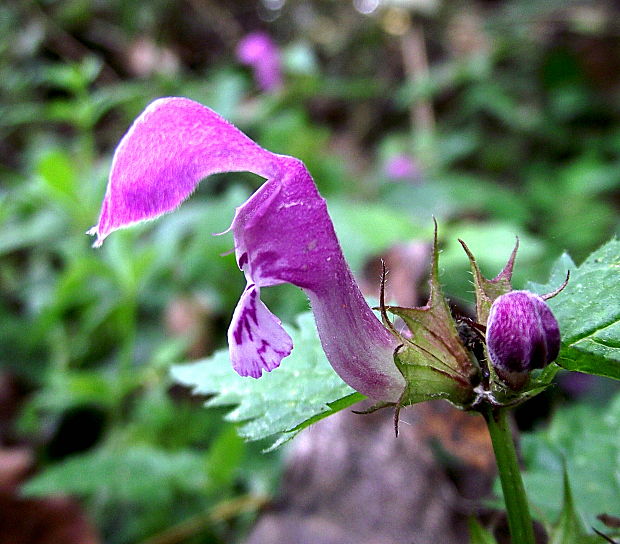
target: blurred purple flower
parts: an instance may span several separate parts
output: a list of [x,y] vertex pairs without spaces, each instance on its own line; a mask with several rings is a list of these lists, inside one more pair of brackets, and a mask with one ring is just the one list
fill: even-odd
[[415,180],[419,180],[421,173],[419,166],[413,158],[406,154],[399,154],[391,157],[385,164],[385,174],[391,181]]
[[237,47],[237,57],[239,61],[252,67],[255,79],[259,88],[267,92],[271,92],[279,90],[282,86],[280,50],[267,33],[260,32],[256,32],[247,35],[240,41]]
[[279,321],[260,300],[260,288],[288,282],[303,289],[310,299],[322,345],[329,361],[344,381],[363,394],[383,401],[397,401],[405,387],[405,381],[394,363],[393,354],[398,342],[376,317],[365,301],[344,258],[325,204],[305,166],[297,159],[266,151],[210,109],[185,98],[162,98],[150,104],[129,129],[116,150],[98,224],[89,233],[97,236],[95,248],[113,231],[147,219],[153,219],[178,207],[194,190],[200,180],[211,174],[235,171],[251,171],[268,180],[236,212],[230,229],[233,233],[237,263],[246,276],[247,285],[234,312],[228,334],[231,362],[239,375],[256,377],[277,367],[292,350],[292,342]]

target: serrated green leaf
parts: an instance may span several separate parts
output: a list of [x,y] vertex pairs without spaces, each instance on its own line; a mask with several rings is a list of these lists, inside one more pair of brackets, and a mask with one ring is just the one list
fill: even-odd
[[497,544],[497,542],[493,535],[488,531],[475,519],[471,518],[468,522],[469,533],[470,539],[470,544]]
[[566,288],[555,297],[549,300],[549,304],[559,322],[562,338],[562,347],[558,361],[559,365],[570,370],[620,379],[620,241],[612,240],[591,254],[581,266],[575,267],[570,258],[565,255],[559,259],[553,269],[549,283],[545,285],[530,284],[529,289],[538,293],[551,292],[559,286],[565,278],[567,269],[571,270],[570,280]]
[[575,510],[584,517],[586,527],[601,527],[595,516],[604,513],[611,513],[620,503],[620,442],[617,437],[620,426],[620,394],[606,406],[578,405],[560,409],[555,414],[552,422],[548,429],[522,435],[521,447],[525,467],[524,480],[529,499],[533,505],[533,513],[550,523],[560,517],[564,463],[571,480]]
[[280,367],[256,380],[238,376],[231,367],[228,350],[220,350],[209,358],[193,363],[174,366],[171,371],[173,379],[184,385],[192,387],[195,394],[214,395],[205,406],[235,406],[225,419],[242,424],[238,428],[239,435],[248,440],[257,440],[270,437],[276,440],[271,449],[291,439],[301,430],[316,421],[345,408],[365,398],[342,381],[329,364],[322,350],[312,315],[308,312],[298,316],[297,327],[285,327],[291,336],[295,347],[291,355],[285,359]]

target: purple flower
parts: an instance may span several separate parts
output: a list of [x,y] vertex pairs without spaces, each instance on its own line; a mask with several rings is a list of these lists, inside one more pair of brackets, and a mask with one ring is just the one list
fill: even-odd
[[409,155],[403,154],[392,156],[385,164],[385,174],[391,181],[416,180],[420,179],[421,173],[418,165]]
[[252,67],[257,85],[261,89],[267,92],[278,91],[282,86],[280,51],[268,34],[261,32],[257,32],[246,35],[240,42],[237,47],[237,57],[239,61]]
[[292,350],[292,341],[278,320],[260,300],[260,288],[289,282],[303,289],[310,299],[322,345],[329,361],[345,382],[364,394],[383,401],[398,401],[406,383],[393,361],[393,353],[399,343],[375,316],[365,301],[344,258],[325,204],[305,166],[297,159],[266,151],[210,109],[185,98],[162,98],[150,104],[125,135],[116,150],[98,224],[89,233],[97,236],[94,246],[99,247],[110,232],[137,222],[157,217],[176,208],[191,194],[200,180],[211,174],[236,171],[250,171],[268,180],[236,212],[230,229],[233,233],[237,263],[246,276],[247,286],[234,312],[228,335],[231,360],[234,368],[240,375],[256,377],[277,367]]

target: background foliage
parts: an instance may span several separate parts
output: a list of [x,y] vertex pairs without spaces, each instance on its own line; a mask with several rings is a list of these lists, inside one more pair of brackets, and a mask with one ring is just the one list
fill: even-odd
[[[0,373],[21,391],[15,410],[0,413],[0,448],[24,444],[34,455],[39,476],[25,487],[31,493],[66,491],[78,495],[106,543],[141,542],[240,498],[231,514],[202,517],[195,535],[200,542],[239,542],[262,498],[274,492],[280,469],[279,453],[257,454],[271,443],[246,444],[222,418],[224,409],[203,410],[202,401],[171,381],[170,365],[199,358],[225,346],[225,327],[244,283],[231,255],[218,257],[231,248],[232,238],[210,236],[227,228],[234,210],[259,184],[257,177],[241,174],[219,176],[204,184],[174,215],[115,235],[97,252],[83,233],[96,222],[114,147],[132,120],[153,97],[181,94],[209,105],[274,152],[296,155],[306,162],[328,204],[344,250],[355,273],[377,291],[377,278],[368,262],[398,243],[429,242],[433,215],[440,221],[442,280],[454,303],[466,309],[472,298],[467,260],[456,240],[465,239],[489,276],[502,267],[518,234],[521,244],[514,285],[546,281],[552,264],[565,250],[577,264],[619,231],[620,135],[618,8],[608,1],[562,2],[535,0],[436,2],[309,1],[304,3],[245,0],[239,2],[15,0],[0,5]],[[547,430],[537,413],[519,416],[523,427],[544,426],[526,438],[524,451],[533,483],[545,463],[551,463],[561,484],[560,447],[573,452],[583,439],[573,430],[594,411],[603,412],[616,390],[606,382],[578,382],[555,388],[544,400],[563,414]],[[266,29],[283,49],[285,87],[280,94],[263,94],[234,56],[235,45],[245,33]],[[296,290],[283,285],[266,291],[266,304],[286,322],[292,323],[308,304]],[[387,165],[401,153],[413,159],[415,170],[403,179],[390,178]],[[561,493],[540,497],[534,496],[552,514],[560,508]],[[606,418],[593,433],[612,442],[614,425]],[[593,448],[578,457],[602,469]],[[577,507],[587,502],[577,481],[573,486]],[[584,390],[589,391],[576,408],[562,407]],[[421,36],[427,49],[413,46]]]

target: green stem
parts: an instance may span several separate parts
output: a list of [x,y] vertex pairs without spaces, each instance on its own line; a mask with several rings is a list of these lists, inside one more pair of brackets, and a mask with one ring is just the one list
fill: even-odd
[[486,420],[492,442],[501,483],[507,512],[510,533],[514,544],[535,544],[533,527],[514,443],[510,430],[507,416],[508,408],[492,408],[483,414]]

